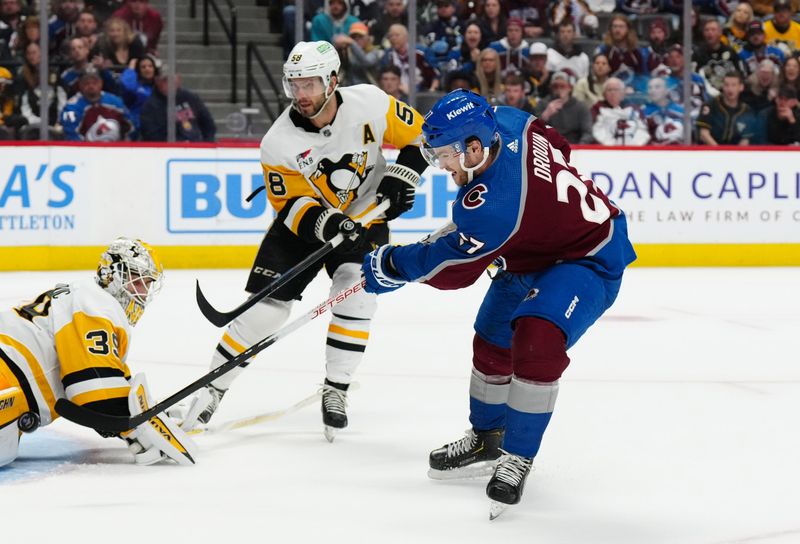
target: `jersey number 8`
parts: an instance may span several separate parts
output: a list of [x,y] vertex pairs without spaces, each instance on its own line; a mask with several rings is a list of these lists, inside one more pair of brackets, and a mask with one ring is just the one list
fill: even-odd
[[267,178],[267,182],[270,193],[276,196],[281,196],[285,195],[287,191],[285,185],[284,179],[279,173],[275,172],[269,172]]

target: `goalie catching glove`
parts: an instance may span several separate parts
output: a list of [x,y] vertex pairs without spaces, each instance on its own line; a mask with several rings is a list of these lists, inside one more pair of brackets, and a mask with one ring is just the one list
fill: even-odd
[[[134,454],[135,464],[144,465],[150,465],[166,459],[171,459],[180,465],[193,465],[196,461],[197,446],[181,428],[178,424],[162,412],[134,429],[121,435],[128,443],[130,451]],[[131,416],[137,415],[148,409],[152,404],[143,373],[136,375],[132,381],[128,401]]]
[[416,187],[419,183],[420,175],[411,168],[395,163],[388,166],[384,176],[377,189],[376,199],[379,204],[384,200],[389,200],[390,206],[385,213],[387,221],[393,220],[412,208],[414,204]]

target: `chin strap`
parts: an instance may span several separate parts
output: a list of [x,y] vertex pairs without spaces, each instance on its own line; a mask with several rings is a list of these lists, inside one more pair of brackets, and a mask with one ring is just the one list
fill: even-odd
[[490,155],[490,147],[483,147],[483,157],[479,164],[473,167],[466,167],[464,162],[466,154],[463,152],[459,158],[459,162],[460,166],[466,173],[468,177],[468,183],[471,183],[473,181],[474,171],[480,168],[485,164],[488,159]]

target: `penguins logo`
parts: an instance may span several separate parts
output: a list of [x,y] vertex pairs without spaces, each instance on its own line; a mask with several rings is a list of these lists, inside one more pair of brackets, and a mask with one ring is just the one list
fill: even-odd
[[362,151],[345,155],[335,162],[327,158],[320,159],[315,172],[311,176],[311,180],[314,184],[331,203],[342,205],[354,199],[358,192],[359,187],[363,184],[375,166],[367,166],[368,152]]

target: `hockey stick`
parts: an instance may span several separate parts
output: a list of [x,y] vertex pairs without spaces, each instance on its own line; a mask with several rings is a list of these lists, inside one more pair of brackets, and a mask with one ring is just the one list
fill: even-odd
[[365,282],[363,278],[356,283],[326,300],[308,312],[247,349],[238,355],[142,413],[132,416],[116,416],[100,413],[76,404],[64,398],[59,398],[55,405],[56,412],[66,419],[80,425],[107,432],[119,433],[135,428],[178,402],[197,390],[237,367],[268,347],[321,315],[327,313],[333,308],[364,289]]
[[[305,407],[313,404],[322,397],[322,389],[289,407],[280,410],[268,412],[258,415],[232,420],[216,425],[195,428],[188,432],[189,435],[218,433],[242,428],[260,424],[269,421],[273,421],[300,410]],[[358,389],[359,385],[356,381],[349,385],[348,393]]]
[[[277,279],[253,295],[240,305],[229,312],[221,312],[215,309],[207,300],[202,292],[198,280],[196,284],[196,297],[199,308],[205,317],[213,324],[218,327],[225,326],[250,308],[294,279],[308,268],[329,254],[344,241],[344,236],[340,233],[330,240],[324,245]],[[388,208],[390,204],[388,200],[384,200],[369,212],[357,221],[365,226],[375,219]]]

